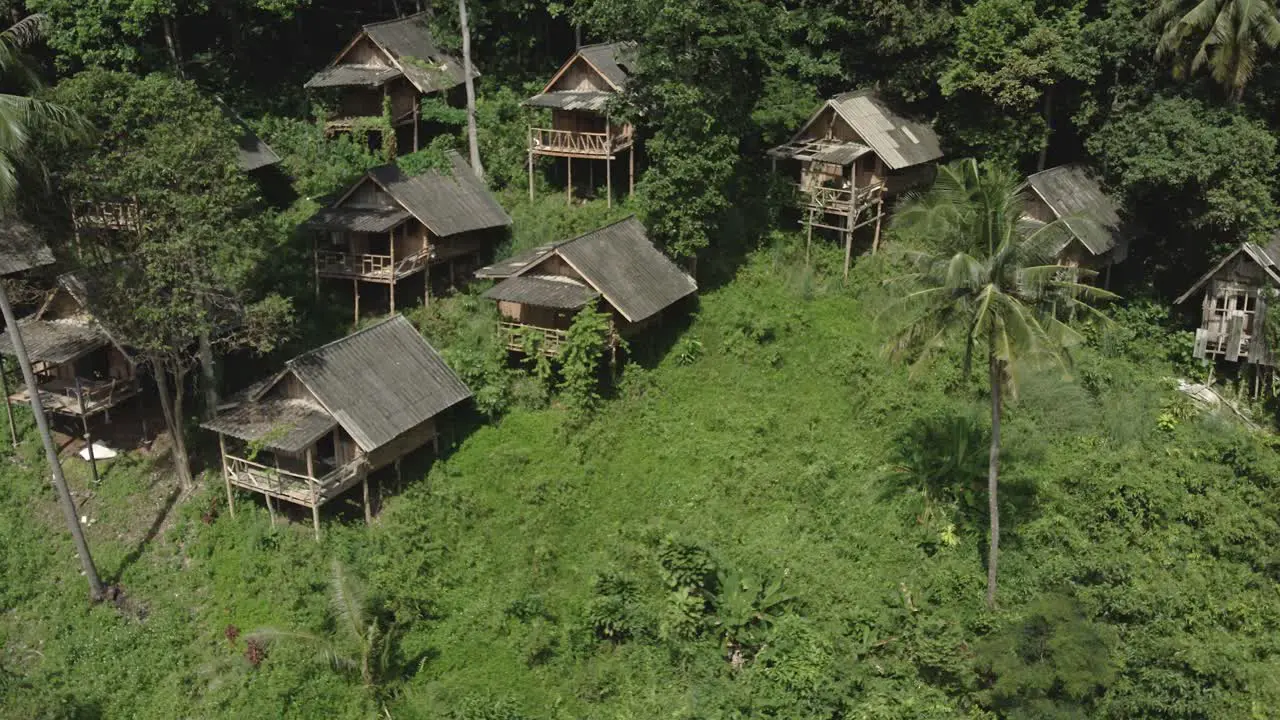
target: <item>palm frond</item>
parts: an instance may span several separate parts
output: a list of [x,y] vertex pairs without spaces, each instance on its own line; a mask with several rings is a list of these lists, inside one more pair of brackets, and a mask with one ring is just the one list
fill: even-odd
[[331,602],[333,612],[337,620],[346,627],[352,638],[363,644],[365,640],[366,614],[363,597],[353,578],[347,573],[344,565],[338,559],[332,563]]
[[34,13],[24,18],[0,33],[0,42],[6,43],[18,49],[24,49],[43,38],[48,27],[48,17],[42,13]]

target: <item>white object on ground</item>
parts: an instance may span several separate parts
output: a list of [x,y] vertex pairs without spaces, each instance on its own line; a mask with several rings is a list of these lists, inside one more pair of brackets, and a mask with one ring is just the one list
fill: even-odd
[[[117,451],[111,449],[95,442],[92,447],[95,460],[112,459],[118,455]],[[89,460],[88,448],[84,448],[79,453],[80,457],[87,461]]]

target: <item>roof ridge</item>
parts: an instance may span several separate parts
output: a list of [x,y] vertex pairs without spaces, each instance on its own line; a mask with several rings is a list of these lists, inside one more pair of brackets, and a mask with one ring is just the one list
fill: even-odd
[[397,313],[366,327],[302,353],[289,360],[285,363],[285,367],[291,369],[296,361],[315,354],[330,347],[347,341],[360,335],[368,332],[399,319],[408,322],[401,313]]
[[428,14],[426,10],[401,17],[378,21],[362,24],[362,30],[374,27],[404,22],[421,16],[425,16]]
[[625,45],[629,43],[636,43],[636,41],[628,40],[614,40],[612,41],[608,41],[586,44],[579,47],[575,52],[579,53],[583,50],[594,48],[606,47],[616,45]]
[[618,225],[629,220],[638,219],[635,213],[631,213],[620,219],[615,221],[554,244],[553,250],[559,248],[585,238],[599,232]]

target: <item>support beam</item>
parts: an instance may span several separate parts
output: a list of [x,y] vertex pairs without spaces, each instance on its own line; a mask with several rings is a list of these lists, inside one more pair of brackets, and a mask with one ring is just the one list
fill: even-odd
[[394,315],[396,310],[395,305],[396,300],[395,295],[396,269],[395,246],[395,232],[394,229],[388,232],[389,240],[390,270],[390,285],[389,300],[390,314]]
[[421,94],[415,94],[415,98],[413,110],[413,148],[414,152],[420,151],[420,117],[421,107],[420,109],[421,98]]
[[353,279],[354,316],[353,324],[358,327],[359,320],[359,307],[360,303],[359,288],[359,279]]
[[530,135],[528,155],[528,174],[529,198],[532,202],[534,198],[534,154],[532,148],[532,129],[530,129]]
[[270,523],[272,527],[276,527],[276,517],[273,499],[269,493],[264,493],[269,513]]
[[611,173],[612,162],[614,158],[612,155],[606,158],[606,187],[607,207],[612,208],[612,171]]
[[95,486],[100,484],[100,480],[96,464],[96,459],[94,453],[91,434],[89,430],[88,417],[84,401],[84,395],[79,376],[75,381],[75,390],[77,397],[79,411],[82,422],[83,437],[85,442],[88,453],[88,457],[91,467],[92,482]]
[[306,457],[307,474],[311,493],[311,506],[315,536],[316,541],[320,541],[320,517],[319,512],[320,504],[318,484],[315,478],[314,467],[314,446],[307,448]]
[[370,525],[372,521],[368,476],[367,471],[362,479],[363,497],[363,505],[365,520],[367,525]]
[[235,518],[233,490],[232,491],[226,459],[225,437],[222,433],[218,433],[221,463],[230,517]]
[[567,173],[567,178],[566,189],[567,205],[571,205],[573,196],[572,164],[573,157],[566,157]]
[[628,196],[629,197],[633,196],[635,180],[635,150],[634,139],[632,146],[628,149],[629,163],[629,173]]

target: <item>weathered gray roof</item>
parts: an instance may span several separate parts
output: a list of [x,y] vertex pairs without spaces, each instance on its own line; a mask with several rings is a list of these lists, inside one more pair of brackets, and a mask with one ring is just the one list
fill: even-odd
[[584,46],[577,52],[597,70],[612,85],[619,90],[624,89],[630,74],[635,70],[638,53],[638,45],[633,41],[603,43]]
[[1115,234],[1118,230],[1120,221],[1116,203],[1105,194],[1097,181],[1083,165],[1071,164],[1048,169],[1028,177],[1027,183],[1081,243],[1094,255],[1101,255],[1116,246]]
[[413,216],[406,210],[398,208],[332,207],[322,209],[307,221],[308,225],[320,228],[375,233],[388,231]]
[[338,426],[337,421],[321,407],[307,400],[286,398],[273,398],[254,402],[246,402],[219,413],[213,420],[202,423],[201,427],[211,431],[231,436],[247,442],[261,442],[265,448],[291,453],[301,452]]
[[509,226],[512,222],[510,217],[457,152],[450,151],[449,156],[454,168],[453,174],[445,175],[432,169],[416,176],[406,176],[394,163],[369,170],[368,176],[388,193],[406,210],[439,236],[447,236],[470,231]]
[[[93,322],[86,318],[82,320],[70,320],[50,321],[27,319],[18,322],[24,345],[31,360],[42,361],[57,365],[72,361],[110,343],[108,336]],[[11,333],[7,330],[0,334],[0,354],[14,356]]]
[[540,94],[526,100],[524,105],[570,110],[579,110],[595,112],[603,111],[611,98],[615,97],[614,93],[599,91],[554,91]]
[[401,315],[396,316],[291,360],[287,366],[366,453],[381,446],[446,409],[470,397],[472,393],[416,329]]
[[226,117],[234,123],[241,129],[242,133],[237,139],[239,156],[238,161],[242,170],[249,172],[281,162],[280,156],[258,136],[252,130],[244,120],[219,97],[215,96],[214,100]]
[[1248,242],[1243,243],[1220,261],[1211,269],[1199,278],[1196,283],[1181,296],[1175,300],[1175,304],[1180,304],[1189,298],[1214,276],[1229,262],[1243,252],[1263,269],[1267,276],[1271,279],[1275,286],[1280,287],[1280,233],[1277,233],[1265,248],[1254,243]]
[[929,125],[909,120],[894,113],[871,90],[862,90],[840,94],[827,101],[810,119],[792,141],[800,141],[808,127],[830,108],[842,118],[872,149],[889,168],[896,170],[937,160],[943,155],[938,138]]
[[507,301],[559,309],[576,309],[584,306],[601,295],[593,289],[570,278],[551,276],[523,275],[509,278],[493,287],[483,295],[487,298],[500,301]]
[[[427,12],[422,12],[399,19],[365,25],[364,30],[374,42],[394,58],[407,78],[422,92],[427,93],[449,89],[465,82],[462,64],[458,59],[441,51],[435,43],[430,30]],[[473,66],[473,77],[478,75]]]
[[555,252],[567,262],[629,321],[639,323],[698,290],[694,280],[678,267],[649,241],[645,228],[636,217],[633,216],[583,235],[557,247]]
[[52,264],[54,260],[51,250],[34,228],[22,220],[12,217],[0,218],[0,275],[8,275],[24,271],[36,267]]
[[474,275],[479,278],[492,279],[502,279],[518,274],[529,266],[551,253],[560,245],[565,242],[561,242],[539,246],[501,261],[479,269],[475,271]]
[[328,67],[314,74],[303,86],[307,88],[342,87],[347,86],[378,87],[390,80],[404,75],[397,67],[353,64],[342,64]]

